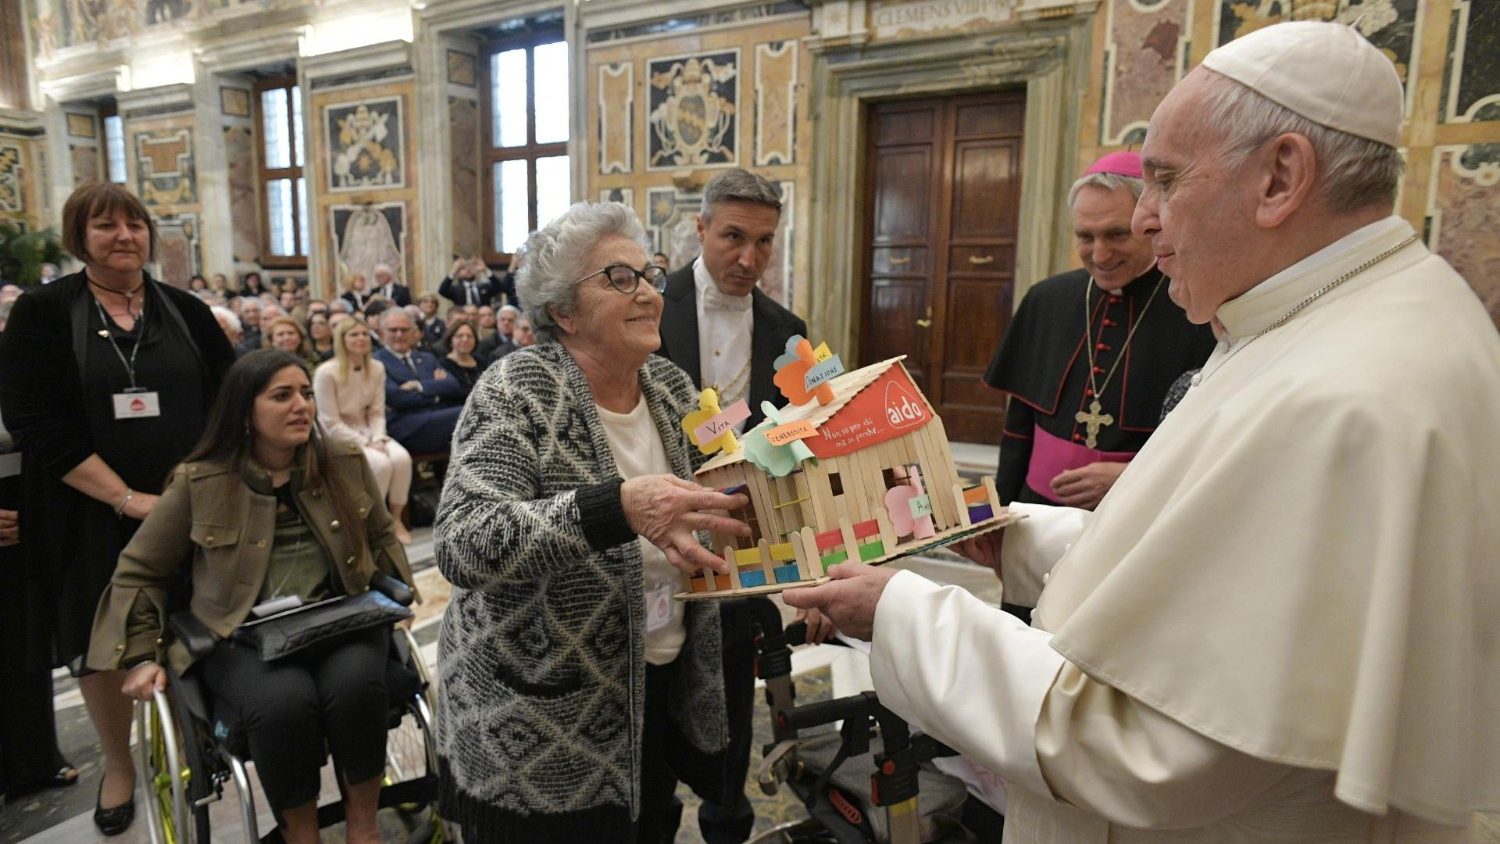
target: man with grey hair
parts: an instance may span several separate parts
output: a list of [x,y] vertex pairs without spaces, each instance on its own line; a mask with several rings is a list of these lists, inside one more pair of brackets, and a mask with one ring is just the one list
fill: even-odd
[[1500,606],[1500,454],[1492,424],[1500,415],[1500,336],[1470,286],[1394,210],[1401,169],[1403,91],[1392,61],[1350,26],[1297,21],[1265,27],[1214,50],[1170,92],[1151,117],[1143,153],[1147,186],[1133,217],[1193,323],[1214,323],[1223,338],[1182,400],[1095,512],[1022,505],[1033,517],[960,546],[964,552],[1004,571],[1050,571],[1031,628],[954,587],[942,588],[910,572],[843,564],[825,586],[787,591],[788,605],[823,607],[845,633],[872,640],[871,673],[879,701],[934,737],[970,755],[1007,782],[1007,839],[1039,843],[1462,842],[1478,840],[1475,812],[1500,808],[1500,616],[1485,607]]
[[1192,325],[1166,295],[1168,282],[1156,266],[1149,240],[1131,232],[1131,218],[1142,189],[1140,155],[1119,151],[1100,158],[1074,184],[1068,194],[1077,253],[1084,267],[1045,279],[1028,289],[984,378],[988,385],[1010,396],[995,482],[1000,500],[1094,508],[1158,425],[1163,399],[1174,380],[1185,371],[1201,366],[1214,346],[1209,329]]
[[390,308],[381,313],[380,320],[382,345],[372,356],[383,364],[386,376],[387,433],[414,455],[447,452],[467,392],[461,383],[443,368],[435,355],[417,348],[421,335],[415,321],[402,308]]
[[234,299],[234,308],[239,318],[242,328],[242,339],[235,346],[236,355],[242,356],[261,347],[262,343],[261,329],[263,304],[258,297],[245,295]]
[[[775,358],[784,353],[788,337],[808,334],[805,322],[756,287],[769,263],[782,209],[781,188],[763,177],[737,168],[721,172],[705,186],[697,229],[702,251],[693,262],[666,276],[659,353],[686,370],[698,388],[714,387],[723,408],[745,399],[751,412],[745,430],[762,420],[761,402],[784,403],[773,382]],[[731,738],[728,754],[727,787],[723,801],[705,801],[699,812],[700,827],[708,844],[744,841],[753,826],[754,816],[744,792],[751,744],[754,648],[751,622],[754,609],[744,601],[770,602],[763,598],[726,602],[722,608],[725,682]]]
[[374,286],[371,294],[382,296],[401,308],[412,304],[412,299],[408,285],[399,284],[390,265],[379,263],[372,268],[372,275]]
[[241,322],[238,316],[227,307],[219,305],[212,305],[210,310],[221,329],[224,333],[232,346],[237,346],[243,341],[243,331]]

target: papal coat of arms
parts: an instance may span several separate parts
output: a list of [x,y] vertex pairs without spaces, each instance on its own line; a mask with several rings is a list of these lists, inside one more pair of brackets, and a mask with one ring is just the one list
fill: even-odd
[[738,50],[709,54],[650,61],[650,110],[649,169],[674,169],[682,167],[713,165],[731,165],[737,162]]
[[347,190],[371,187],[403,187],[401,103],[399,97],[327,108],[330,190]]

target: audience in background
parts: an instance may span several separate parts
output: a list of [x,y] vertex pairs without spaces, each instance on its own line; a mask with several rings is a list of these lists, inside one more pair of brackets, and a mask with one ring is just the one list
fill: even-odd
[[353,273],[348,278],[346,284],[346,290],[339,296],[355,310],[364,310],[370,297],[367,289],[367,279],[362,273]]
[[334,345],[333,334],[326,308],[321,312],[316,312],[309,315],[308,320],[307,330],[311,352],[318,361],[325,361],[334,356]]
[[440,283],[438,291],[441,296],[448,299],[458,305],[471,305],[476,306],[490,302],[494,299],[497,289],[493,281],[480,277],[479,269],[485,268],[483,263],[477,259],[456,259],[448,276]]
[[385,345],[373,354],[385,367],[385,394],[387,410],[387,431],[413,454],[446,453],[467,391],[439,362],[433,354],[416,348],[420,335],[411,318],[403,310],[393,309],[383,313],[381,328]]
[[519,349],[529,347],[535,344],[536,340],[532,322],[530,317],[524,315],[518,318],[517,322],[514,345]]
[[376,264],[372,271],[374,279],[374,286],[371,293],[383,297],[397,305],[403,307],[413,304],[408,286],[398,283],[390,266],[385,264]]
[[277,349],[292,355],[305,364],[310,371],[319,362],[317,357],[311,353],[306,332],[301,322],[290,316],[279,316],[268,322],[264,331],[265,347]]
[[422,316],[423,336],[422,347],[431,351],[442,340],[447,330],[447,323],[438,315],[440,302],[436,294],[430,293],[423,293],[416,301],[417,306],[421,312]]
[[238,310],[242,331],[242,339],[235,347],[236,354],[242,355],[261,347],[261,334],[262,302],[256,297],[242,296],[237,300]]
[[243,340],[243,330],[240,318],[231,310],[227,307],[222,305],[213,305],[209,309],[232,346],[238,346]]
[[238,288],[239,295],[243,297],[257,297],[267,292],[264,286],[259,273],[253,271],[245,274],[240,280]]
[[455,321],[450,327],[443,339],[443,344],[448,350],[445,356],[445,368],[463,385],[465,397],[473,388],[479,377],[490,362],[489,358],[477,352],[478,336],[473,324],[467,321]]

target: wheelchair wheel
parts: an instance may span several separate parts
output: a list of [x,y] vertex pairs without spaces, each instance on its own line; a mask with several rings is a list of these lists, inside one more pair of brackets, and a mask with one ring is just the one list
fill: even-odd
[[185,751],[167,694],[158,690],[151,702],[136,702],[135,709],[137,730],[136,761],[142,778],[143,802],[152,844],[179,844],[208,840],[209,825],[206,807],[194,807],[190,793],[189,782],[194,772],[185,764]]

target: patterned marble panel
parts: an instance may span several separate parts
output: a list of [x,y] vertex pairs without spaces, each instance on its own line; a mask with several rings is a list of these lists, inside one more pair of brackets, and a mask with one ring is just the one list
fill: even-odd
[[1449,37],[1449,48],[1444,80],[1442,120],[1446,122],[1500,121],[1500,4],[1490,0],[1455,0]]
[[220,89],[220,96],[221,112],[226,116],[242,118],[251,118],[251,92],[245,89],[223,85]]
[[[653,251],[660,251],[668,256],[670,266],[675,268],[688,263],[700,253],[701,247],[697,233],[697,220],[701,205],[701,191],[688,192],[667,187],[647,189],[648,208],[646,226],[654,245]],[[790,308],[793,300],[793,252],[791,245],[795,236],[795,184],[791,181],[781,181],[783,210],[773,248],[773,252],[758,287],[768,295]]]
[[468,87],[475,87],[477,75],[476,66],[476,57],[471,54],[454,50],[446,50],[447,81],[452,84]]
[[599,202],[618,202],[634,209],[634,189],[630,188],[608,188],[599,190]]
[[227,126],[223,128],[229,187],[233,259],[238,262],[253,262],[260,252],[259,233],[260,222],[255,171],[255,142],[252,128],[248,126]]
[[166,206],[195,203],[197,199],[192,130],[187,127],[147,130],[134,134],[136,158],[137,183],[141,200],[148,206]]
[[598,69],[598,96],[599,174],[630,174],[633,169],[634,113],[634,64],[629,62],[600,65]]
[[0,143],[0,212],[9,212],[18,213],[26,210],[23,193],[23,181],[25,173],[23,162],[23,152],[20,146]]
[[453,251],[462,255],[479,254],[482,248],[481,217],[481,184],[479,172],[479,105],[472,99],[449,97],[449,109],[451,156],[450,174],[451,178]]
[[1291,0],[1218,0],[1216,15],[1217,44],[1222,44],[1262,27],[1286,20],[1331,20],[1354,26],[1394,62],[1406,88],[1409,106],[1416,82],[1418,41],[1416,37],[1422,22],[1423,0],[1317,0],[1298,2]]
[[1428,236],[1430,248],[1450,262],[1472,285],[1500,328],[1500,242],[1494,235],[1500,228],[1500,143],[1465,146],[1445,146],[1434,149],[1434,170],[1428,208]]
[[1109,40],[1106,59],[1103,114],[1100,143],[1104,145],[1121,145],[1142,141],[1146,125],[1156,106],[1184,73],[1186,58],[1186,43],[1191,34],[1192,4],[1189,0],[1109,0],[1108,17]]
[[101,179],[99,150],[95,145],[70,145],[69,149],[71,158],[74,182],[75,187]]
[[755,48],[755,137],[754,160],[757,166],[791,164],[795,162],[797,96],[799,49],[796,41],[780,41],[758,44]]
[[162,280],[175,286],[185,288],[191,276],[201,271],[201,256],[198,229],[198,219],[196,214],[184,213],[156,218],[158,237],[157,259]]
[[402,97],[393,96],[354,102],[331,104],[325,107],[323,125],[328,160],[326,164],[330,191],[354,191],[374,187],[397,188],[405,185],[403,106]]
[[648,63],[648,106],[649,113],[648,170],[664,170],[710,166],[731,166],[738,163],[739,72],[740,51],[736,48],[713,53],[655,59]]
[[406,205],[403,201],[357,205],[335,205],[328,208],[332,266],[336,268],[336,285],[342,290],[346,279],[355,272],[371,277],[374,265],[383,263],[396,269],[400,282],[409,276],[409,268],[405,259],[407,232]]
[[97,137],[94,115],[90,114],[67,112],[66,117],[67,132],[70,137],[92,139]]

